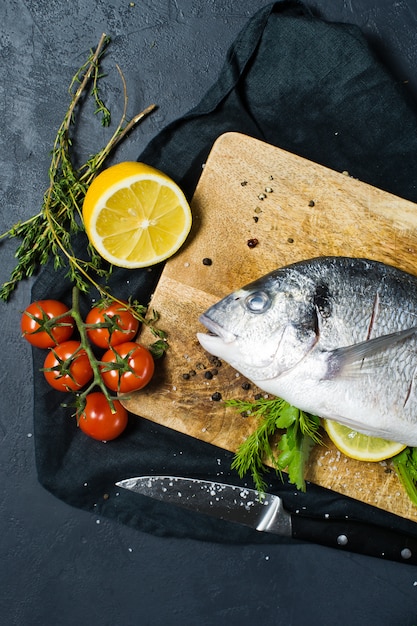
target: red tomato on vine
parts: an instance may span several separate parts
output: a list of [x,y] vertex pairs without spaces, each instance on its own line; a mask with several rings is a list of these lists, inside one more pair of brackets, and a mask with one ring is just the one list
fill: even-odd
[[97,328],[87,328],[87,334],[91,342],[97,346],[105,349],[131,340],[135,337],[138,331],[140,323],[128,309],[128,303],[121,304],[117,302],[114,302],[103,308],[97,306],[92,308],[87,315],[86,322],[87,326],[97,325]]
[[46,379],[50,386],[57,390],[65,392],[72,391],[78,391],[88,383],[93,377],[93,371],[87,353],[81,346],[80,342],[71,340],[60,344],[50,350],[45,359],[43,371]]
[[125,429],[128,423],[128,412],[118,400],[113,400],[114,413],[107,399],[102,392],[92,392],[86,396],[86,403],[84,409],[77,413],[77,418],[79,427],[85,434],[94,439],[102,441],[108,441],[117,438]]
[[[49,299],[51,300],[41,300],[31,303],[24,311],[21,318],[21,324],[22,336],[32,345],[41,348],[48,348],[68,340],[73,334],[75,323],[71,315],[64,315],[70,311],[67,306],[60,301]],[[52,322],[51,320],[57,317],[61,319]]]
[[127,393],[141,389],[147,385],[152,378],[154,371],[154,361],[151,353],[145,346],[132,342],[127,342],[110,348],[101,359],[102,365],[100,366],[102,378],[107,387],[113,391],[123,393]]

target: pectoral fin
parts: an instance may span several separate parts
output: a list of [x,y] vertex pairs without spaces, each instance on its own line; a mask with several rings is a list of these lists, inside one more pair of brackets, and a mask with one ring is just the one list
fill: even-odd
[[325,379],[334,378],[341,375],[357,375],[364,372],[363,367],[364,360],[370,357],[376,357],[380,356],[381,358],[373,358],[372,363],[373,367],[387,363],[387,359],[393,357],[386,355],[387,349],[417,334],[417,326],[368,340],[349,346],[338,348],[328,353],[328,371]]

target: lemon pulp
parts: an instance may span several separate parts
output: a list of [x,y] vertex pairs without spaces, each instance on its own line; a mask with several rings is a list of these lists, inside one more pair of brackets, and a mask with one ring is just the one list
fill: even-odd
[[87,191],[83,206],[83,217],[86,231],[91,243],[102,257],[114,265],[129,268],[146,267],[165,260],[171,256],[181,247],[190,231],[192,220],[190,207],[182,191],[167,175],[145,164],[136,162],[125,162],[110,167],[99,174],[94,180]]
[[375,462],[384,460],[393,457],[408,446],[397,442],[387,440],[380,438],[368,436],[332,420],[324,419],[323,425],[331,440],[340,451],[350,458],[362,461],[368,461]]

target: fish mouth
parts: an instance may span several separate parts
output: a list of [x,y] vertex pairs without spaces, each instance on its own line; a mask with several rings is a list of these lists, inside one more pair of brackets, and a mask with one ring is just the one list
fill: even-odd
[[206,327],[209,332],[209,336],[213,336],[221,339],[225,343],[233,343],[236,339],[236,335],[229,331],[225,329],[216,322],[204,314],[199,317],[199,321]]

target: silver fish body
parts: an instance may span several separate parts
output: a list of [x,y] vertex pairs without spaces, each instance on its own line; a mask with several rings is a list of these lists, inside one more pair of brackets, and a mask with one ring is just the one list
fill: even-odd
[[342,257],[319,257],[280,268],[229,295],[208,309],[199,319],[211,334],[198,333],[197,337],[205,350],[224,360],[266,392],[282,398],[302,410],[337,421],[366,434],[417,446],[417,277],[385,264],[365,259]]

